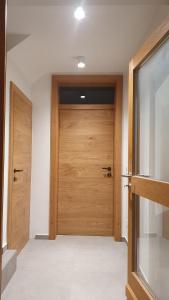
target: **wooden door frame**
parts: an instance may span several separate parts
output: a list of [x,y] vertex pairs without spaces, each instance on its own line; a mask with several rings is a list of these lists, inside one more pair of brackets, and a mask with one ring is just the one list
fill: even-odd
[[10,119],[9,134],[9,157],[8,176],[8,203],[7,222],[7,245],[8,249],[13,249],[11,244],[12,234],[11,230],[12,224],[11,213],[12,215],[12,196],[13,176],[13,162],[14,142],[14,98],[15,94],[16,94],[21,97],[22,97],[22,99],[32,107],[32,103],[26,95],[11,81],[10,84],[10,114],[9,121]]
[[114,86],[116,91],[115,98],[114,111],[115,113],[114,118],[115,122],[114,135],[114,219],[114,227],[114,237],[116,241],[121,241],[121,156],[122,134],[122,108],[123,86],[123,75],[53,75],[52,78],[51,105],[51,147],[50,176],[50,204],[49,227],[49,239],[55,240],[57,233],[57,218],[58,196],[58,175],[59,153],[59,92],[58,90],[60,86]]
[[[2,249],[2,239],[3,217],[3,196],[4,176],[4,144],[5,122],[5,94],[6,72],[6,13],[7,9],[6,0],[1,0],[0,3],[0,56],[0,248]],[[1,282],[2,274],[2,250],[0,252],[0,280]],[[0,300],[1,298],[1,291],[0,293]]]
[[[135,151],[133,143],[134,139],[134,100],[135,96],[134,89],[134,77],[135,73],[141,64],[145,62],[163,42],[169,35],[169,16],[153,33],[147,40],[143,45],[139,52],[135,56],[131,61],[129,67],[129,109],[128,107],[129,115],[129,152],[128,156],[129,170],[129,174],[134,174],[135,169],[134,156]],[[135,224],[135,209],[133,201],[133,193],[138,195],[141,190],[141,188],[139,192],[138,184],[141,184],[142,179],[137,176],[133,176],[129,181],[131,184],[131,189],[129,189],[128,219],[129,224],[128,227],[128,282],[126,286],[126,294],[128,300],[153,300],[152,296],[139,278],[135,270],[135,251],[136,239],[134,230]],[[153,181],[149,179],[144,180],[144,185],[146,185],[145,189],[150,191],[151,187]],[[152,194],[151,196],[151,200],[160,203],[159,199],[158,186],[156,190],[156,195]],[[161,204],[169,206],[169,203],[167,203],[165,197],[161,198]],[[169,185],[162,183],[164,189],[169,191]],[[146,196],[143,187],[142,189],[142,194]],[[137,291],[137,295],[135,294],[135,290]]]

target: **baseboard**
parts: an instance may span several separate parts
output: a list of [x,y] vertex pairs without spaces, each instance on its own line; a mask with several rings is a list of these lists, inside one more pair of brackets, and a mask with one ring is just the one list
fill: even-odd
[[2,253],[4,254],[8,247],[7,245],[8,244],[4,245],[2,249]]
[[49,238],[50,237],[46,234],[42,234],[42,235],[39,234],[35,236],[35,239],[38,240],[48,240]]
[[2,256],[2,274],[1,289],[2,293],[3,291],[6,287],[10,280],[14,274],[16,270],[17,260],[17,251],[13,250],[6,250],[4,254]]
[[150,238],[157,238],[158,236],[158,234],[156,233],[145,233],[144,232],[143,237]]
[[128,242],[126,238],[124,237],[122,237],[122,242],[126,243],[127,247],[128,246]]
[[135,295],[133,291],[129,285],[128,283],[126,286],[126,294],[127,300],[138,300],[138,299]]

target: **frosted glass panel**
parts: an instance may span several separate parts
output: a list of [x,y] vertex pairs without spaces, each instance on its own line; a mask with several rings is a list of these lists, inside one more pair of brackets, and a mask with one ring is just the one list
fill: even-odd
[[139,232],[137,240],[137,272],[142,281],[146,284],[150,291],[152,293],[156,300],[169,300],[169,210],[168,208],[148,200],[144,198],[140,197],[139,206],[139,216],[137,226]]
[[137,149],[137,173],[140,174],[147,175],[153,178],[166,181],[169,181],[169,39],[152,55],[152,57],[143,64],[136,74],[136,116],[137,130],[136,134],[137,138],[137,145],[139,145]]

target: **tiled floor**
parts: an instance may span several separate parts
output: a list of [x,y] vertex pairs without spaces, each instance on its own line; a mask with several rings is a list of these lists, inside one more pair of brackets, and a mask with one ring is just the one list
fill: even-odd
[[111,237],[87,237],[59,236],[55,241],[39,240],[31,240],[19,256],[17,271],[2,296],[2,300],[91,300],[125,300],[125,290],[127,267],[127,246],[123,243],[115,243]]

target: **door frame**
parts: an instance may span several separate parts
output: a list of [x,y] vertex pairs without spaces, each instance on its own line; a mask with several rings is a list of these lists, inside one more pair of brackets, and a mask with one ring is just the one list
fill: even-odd
[[9,134],[9,157],[8,176],[8,203],[7,222],[7,248],[9,249],[13,249],[12,246],[11,241],[12,237],[12,233],[11,229],[12,225],[12,220],[11,216],[12,212],[12,197],[13,177],[13,162],[14,142],[14,95],[17,94],[17,95],[22,97],[23,98],[22,101],[24,101],[29,104],[32,108],[32,103],[26,95],[11,81],[10,84],[10,114],[9,121],[10,119]]
[[[141,176],[134,176],[135,167],[134,156],[135,151],[134,146],[134,119],[135,115],[134,106],[135,95],[134,86],[135,82],[134,81],[135,72],[139,67],[143,63],[144,63],[165,40],[169,35],[169,16],[164,21],[152,34],[146,41],[143,45],[138,53],[134,57],[131,61],[129,65],[129,104],[128,108],[129,114],[129,148],[128,161],[129,175],[132,174],[129,178],[129,184],[132,186],[129,188],[128,205],[128,271],[128,282],[126,286],[126,295],[128,300],[153,300],[153,297],[140,279],[135,271],[135,264],[136,252],[135,254],[136,237],[134,229],[135,225],[135,219],[137,215],[135,208],[135,204],[133,198],[133,194],[140,195],[140,194],[144,197],[149,196],[151,200],[169,207],[169,203],[166,199],[166,195],[168,195],[169,191],[169,184],[167,183],[157,181],[140,177]],[[163,197],[160,192],[160,191],[161,187],[163,190]],[[161,202],[159,199],[159,194],[161,198]]]
[[115,87],[114,121],[114,219],[113,217],[114,225],[114,237],[116,241],[121,241],[121,169],[122,125],[122,108],[123,86],[123,75],[52,75],[51,103],[51,132],[50,173],[50,201],[49,224],[49,239],[54,240],[57,234],[57,218],[58,196],[58,179],[59,157],[59,86],[111,86]]
[[[0,3],[0,56],[0,249],[1,247],[0,256],[0,280],[1,282],[2,272],[2,238],[3,218],[3,198],[4,176],[4,147],[5,125],[5,94],[6,72],[6,13],[7,9],[6,0],[1,0]],[[1,298],[1,291],[0,293],[0,300]]]

